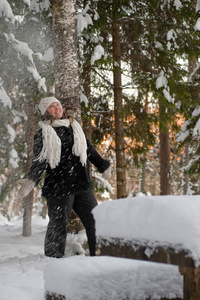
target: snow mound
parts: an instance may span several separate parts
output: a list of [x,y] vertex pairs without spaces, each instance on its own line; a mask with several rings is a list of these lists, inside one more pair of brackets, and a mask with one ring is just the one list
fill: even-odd
[[178,251],[182,248],[190,253],[196,265],[200,265],[200,196],[154,196],[150,197],[135,197],[105,202],[100,205],[93,210],[94,217],[96,222],[96,232],[97,238],[106,238],[109,242],[109,238],[122,238],[128,241],[135,239],[142,243],[144,240],[154,242],[156,247],[168,244]]
[[182,280],[177,267],[167,265],[159,264],[159,272],[158,269],[158,264],[146,262],[141,262],[127,259],[110,257],[92,257],[77,256],[73,257],[52,261],[47,264],[44,271],[45,289],[46,292],[55,293],[63,295],[68,299],[79,300],[98,300],[102,299],[109,300],[133,299],[137,300],[146,299],[152,299],[157,300],[163,298],[172,299],[177,297],[181,298],[183,297],[182,288]]

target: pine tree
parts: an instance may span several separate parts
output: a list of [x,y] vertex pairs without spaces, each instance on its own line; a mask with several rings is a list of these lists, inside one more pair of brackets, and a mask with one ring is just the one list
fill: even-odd
[[[34,129],[34,114],[35,112],[34,107],[36,99],[40,98],[47,90],[50,77],[45,73],[46,69],[46,63],[41,53],[45,54],[47,43],[43,43],[41,38],[45,38],[41,34],[41,27],[42,21],[40,18],[42,10],[46,9],[44,2],[38,3],[31,1],[30,6],[22,2],[18,6],[15,1],[6,2],[10,10],[10,14],[15,21],[9,23],[5,20],[6,14],[2,12],[2,28],[0,36],[1,42],[1,48],[0,46],[2,68],[1,71],[1,84],[6,93],[2,100],[5,104],[5,95],[7,94],[11,102],[12,106],[7,114],[7,118],[5,124],[11,133],[11,127],[15,135],[15,139],[9,138],[9,134],[4,131],[4,139],[11,140],[8,145],[12,147],[12,151],[9,156],[7,150],[3,164],[3,170],[5,180],[1,195],[3,202],[5,194],[8,200],[10,190],[14,188],[18,179],[23,173],[28,171],[32,158],[32,152]],[[31,220],[33,196],[31,193],[24,203],[25,207],[24,214],[23,234],[27,236],[31,234]],[[44,75],[47,79],[46,83]],[[30,132],[30,125],[32,129]],[[26,216],[28,212],[29,217]]]
[[132,78],[135,88],[139,90],[143,104],[145,103],[146,94],[152,94],[151,99],[151,107],[157,103],[157,112],[155,109],[155,115],[154,122],[157,118],[159,124],[161,141],[160,146],[160,151],[161,193],[166,194],[170,193],[170,150],[172,147],[169,135],[169,130],[176,125],[176,121],[180,110],[181,104],[186,102],[190,96],[188,86],[184,79],[187,72],[181,64],[181,60],[187,60],[189,54],[193,53],[197,43],[196,35],[194,31],[194,19],[195,13],[194,6],[194,1],[183,1],[180,3],[172,1],[160,2],[155,1],[139,2],[132,1],[132,11],[130,11],[131,18],[126,18],[123,23],[124,35],[124,42],[123,46],[124,52],[124,59],[131,65],[132,73]]

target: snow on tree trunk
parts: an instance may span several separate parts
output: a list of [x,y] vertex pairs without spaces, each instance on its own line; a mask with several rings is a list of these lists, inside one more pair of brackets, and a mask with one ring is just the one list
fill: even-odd
[[[27,99],[27,113],[28,119],[26,131],[27,152],[27,158],[26,173],[28,172],[31,166],[33,155],[34,135],[34,112],[35,108],[34,99],[30,98],[29,102]],[[27,237],[31,235],[31,225],[32,215],[33,201],[34,191],[32,191],[28,196],[23,199],[23,211],[24,209],[23,216],[23,236]]]
[[114,60],[113,66],[114,88],[114,104],[115,126],[115,136],[116,158],[116,163],[117,185],[117,198],[123,198],[127,196],[126,191],[126,184],[125,165],[124,142],[123,118],[122,90],[121,73],[121,58],[120,35],[120,28],[119,24],[115,23],[113,27],[113,62]]
[[55,94],[58,99],[61,100],[64,106],[71,106],[75,108],[80,108],[80,102],[79,71],[78,66],[77,43],[77,29],[76,6],[76,0],[52,0],[53,14],[53,21],[54,43],[54,65],[55,87]]

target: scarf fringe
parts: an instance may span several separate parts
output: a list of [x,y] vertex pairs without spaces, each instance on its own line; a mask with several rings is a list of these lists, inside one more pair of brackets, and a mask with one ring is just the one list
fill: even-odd
[[76,120],[74,120],[71,125],[72,125],[73,132],[74,136],[74,144],[72,149],[72,153],[80,157],[80,160],[83,166],[87,165],[86,164],[87,156],[87,146],[86,139],[81,126]]
[[[39,122],[39,124],[42,129],[43,142],[43,146],[42,150],[37,159],[41,161],[46,159],[52,169],[56,167],[59,164],[61,156],[61,141],[55,131],[52,127],[57,127],[64,126],[69,127],[70,123],[69,119],[66,119],[62,120],[56,120],[50,125],[49,121],[43,122]],[[74,140],[74,144],[72,149],[72,153],[80,157],[80,161],[83,166],[87,165],[86,164],[87,156],[87,144],[85,136],[81,126],[75,119],[71,124],[73,130]]]

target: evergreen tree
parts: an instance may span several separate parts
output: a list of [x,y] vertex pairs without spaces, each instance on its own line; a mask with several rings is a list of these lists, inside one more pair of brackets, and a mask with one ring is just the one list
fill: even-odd
[[150,105],[153,106],[157,101],[157,112],[155,109],[155,116],[159,122],[160,134],[160,158],[161,194],[166,194],[170,193],[170,150],[172,146],[170,139],[169,132],[176,124],[182,101],[186,102],[190,96],[188,85],[184,79],[187,75],[187,71],[182,64],[183,59],[187,64],[188,55],[192,52],[197,51],[198,47],[196,49],[197,42],[196,35],[194,31],[194,18],[195,14],[194,1],[184,1],[180,2],[168,1],[139,1],[132,1],[132,10],[130,13],[133,18],[126,18],[123,23],[124,33],[124,59],[130,64],[132,71],[132,78],[135,88],[139,90],[143,104],[145,105],[146,95],[151,93],[153,97],[151,97],[152,101]]
[[[14,188],[18,179],[23,173],[28,171],[32,157],[32,152],[34,129],[34,125],[35,101],[42,96],[51,82],[51,66],[47,69],[47,64],[50,56],[45,53],[50,47],[49,39],[43,34],[41,28],[48,29],[48,23],[44,25],[41,15],[41,11],[47,16],[46,10],[49,8],[46,1],[39,2],[30,0],[30,6],[20,1],[11,1],[5,1],[4,11],[1,16],[2,22],[2,26],[0,35],[1,43],[0,51],[1,53],[1,78],[2,90],[5,91],[1,99],[4,104],[6,99],[10,99],[10,109],[5,115],[5,110],[1,111],[6,118],[5,123],[5,127],[8,132],[4,131],[4,137],[8,142],[8,146],[2,144],[2,150],[5,146],[8,151],[3,150],[5,157],[3,163],[1,160],[3,184],[1,195],[2,202],[9,195],[9,191]],[[24,200],[24,221],[26,218],[26,214],[28,211],[28,222],[24,222],[24,227],[23,234],[27,236],[31,234],[30,227],[32,209],[33,193],[29,198]],[[6,12],[9,11],[12,18],[12,22],[8,22]],[[12,148],[9,154],[8,148]]]

